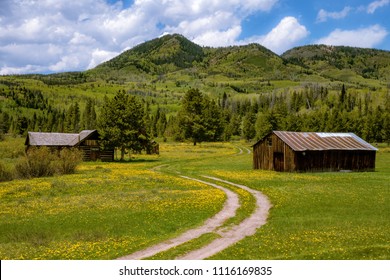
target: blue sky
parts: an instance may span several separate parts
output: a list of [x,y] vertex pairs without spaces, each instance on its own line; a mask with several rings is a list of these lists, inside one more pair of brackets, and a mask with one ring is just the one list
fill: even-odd
[[343,45],[390,50],[390,0],[340,0],[336,1],[266,0],[196,0],[190,1],[176,0],[0,0],[0,74],[46,73],[87,70],[142,42],[170,33],[179,33],[198,44],[204,46],[223,46],[259,43],[279,54],[293,47],[310,44]]

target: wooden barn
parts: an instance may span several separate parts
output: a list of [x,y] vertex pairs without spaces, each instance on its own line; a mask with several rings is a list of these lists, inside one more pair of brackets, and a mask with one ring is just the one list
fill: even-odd
[[253,145],[253,163],[254,169],[259,169],[292,172],[310,172],[351,170],[352,171],[374,171],[376,154],[377,149],[357,136],[353,133],[331,133],[299,132],[274,131]]
[[76,147],[83,151],[83,160],[88,161],[95,161],[99,159],[103,161],[114,161],[114,150],[101,150],[99,143],[99,135],[97,130],[82,130],[79,134],[75,133],[52,133],[32,132],[28,132],[28,134],[25,143],[27,153],[29,148],[34,147],[41,147],[45,146],[51,149],[58,150],[65,148],[71,148]]

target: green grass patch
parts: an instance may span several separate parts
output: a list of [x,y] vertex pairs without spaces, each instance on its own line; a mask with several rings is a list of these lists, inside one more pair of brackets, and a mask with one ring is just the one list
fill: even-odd
[[[186,175],[200,178],[204,175],[214,176],[259,190],[268,196],[273,204],[267,224],[257,231],[255,235],[246,238],[216,255],[211,259],[390,259],[390,192],[388,183],[390,178],[390,155],[388,145],[379,145],[375,172],[353,173],[281,173],[266,171],[252,170],[252,156],[244,148],[241,154],[237,147],[249,147],[249,143],[238,142],[234,143],[205,143],[195,146],[189,143],[160,143],[160,156],[136,155],[132,161],[127,163],[83,163],[75,174],[58,177],[0,182],[0,258],[5,259],[111,259],[131,253],[176,236],[191,228],[198,226],[221,209],[225,198],[223,192],[206,185],[182,179],[177,175]],[[194,240],[171,252],[162,253],[155,258],[169,259],[207,244],[217,236],[210,234]],[[251,199],[245,194],[240,194],[240,200],[249,202],[247,207],[241,207],[242,216],[228,222],[237,223],[251,212]]]
[[84,163],[75,175],[27,180],[17,180],[0,184],[0,198],[2,202],[0,209],[0,259],[112,259],[138,250],[175,236],[190,228],[200,225],[204,220],[218,212],[222,207],[225,197],[222,191],[194,182],[148,170],[150,163]]
[[336,173],[297,174],[259,171],[238,172],[234,171],[218,171],[215,175],[224,176],[228,180],[236,181],[261,191],[269,197],[273,205],[267,224],[257,232],[254,236],[248,237],[235,245],[212,257],[212,259],[390,259],[390,218],[389,161],[390,157],[388,153],[378,153],[377,172],[353,173],[346,174]]
[[197,249],[199,249],[206,245],[210,243],[214,240],[219,238],[220,236],[218,234],[214,233],[208,233],[204,234],[199,237],[187,242],[168,250],[157,254],[147,259],[152,260],[171,260]]

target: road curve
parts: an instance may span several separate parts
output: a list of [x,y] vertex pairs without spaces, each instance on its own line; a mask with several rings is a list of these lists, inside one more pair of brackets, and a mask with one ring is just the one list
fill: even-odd
[[227,230],[223,229],[218,230],[217,232],[221,237],[202,248],[190,252],[177,258],[177,259],[188,260],[196,260],[208,258],[248,236],[255,234],[256,230],[266,223],[269,211],[272,206],[267,197],[259,191],[251,189],[246,186],[233,183],[228,181],[213,177],[203,176],[203,177],[235,186],[243,189],[251,193],[256,198],[256,210],[247,218],[239,224]]
[[196,238],[206,233],[214,232],[219,227],[228,219],[235,216],[236,212],[240,205],[238,195],[232,191],[216,184],[193,178],[184,176],[180,176],[183,178],[200,182],[214,187],[224,191],[227,196],[223,209],[215,215],[207,220],[203,225],[197,228],[188,231],[177,237],[160,243],[153,246],[140,251],[135,252],[129,255],[118,258],[118,260],[138,260],[150,257],[156,254],[167,250]]

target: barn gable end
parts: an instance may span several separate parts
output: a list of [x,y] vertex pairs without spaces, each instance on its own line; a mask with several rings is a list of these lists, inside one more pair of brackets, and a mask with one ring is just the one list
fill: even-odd
[[296,132],[274,131],[256,143],[253,147],[253,165],[254,169],[258,169],[293,172],[338,171],[342,170],[365,171],[373,171],[375,167],[376,148],[371,145],[352,133],[327,133],[305,132]]

